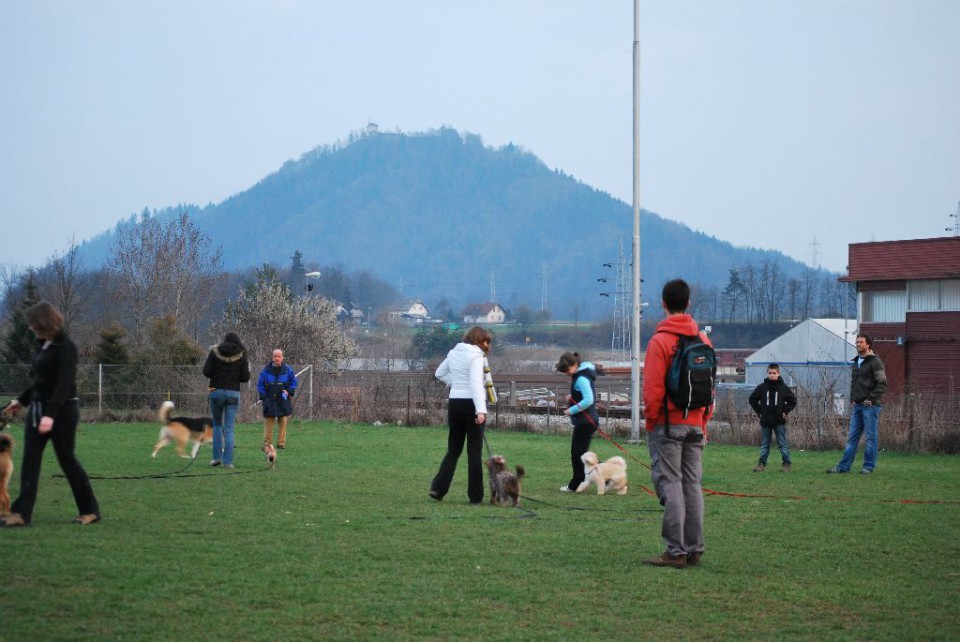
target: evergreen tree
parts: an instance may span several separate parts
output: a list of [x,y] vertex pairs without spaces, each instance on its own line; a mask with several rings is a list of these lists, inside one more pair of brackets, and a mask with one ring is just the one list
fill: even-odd
[[21,305],[13,312],[10,325],[10,329],[4,342],[2,352],[3,361],[10,364],[25,363],[31,363],[35,349],[36,343],[35,337],[29,329],[25,314],[26,310],[39,301],[34,271],[30,270],[27,275]]
[[164,315],[153,322],[148,332],[148,347],[140,356],[140,361],[145,364],[156,365],[196,365],[204,354],[195,342],[186,337],[178,326],[175,318],[171,315]]
[[126,336],[125,330],[117,324],[113,324],[99,332],[100,341],[96,347],[93,356],[96,362],[101,364],[120,365],[128,364],[130,360],[128,350],[124,340]]

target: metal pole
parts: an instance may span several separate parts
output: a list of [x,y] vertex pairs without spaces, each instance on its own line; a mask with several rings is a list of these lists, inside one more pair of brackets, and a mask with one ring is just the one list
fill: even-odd
[[633,240],[632,255],[633,269],[631,345],[631,439],[638,442],[640,435],[640,404],[642,393],[640,385],[641,377],[640,366],[641,341],[640,322],[641,298],[640,204],[640,43],[639,0],[634,0],[633,83]]

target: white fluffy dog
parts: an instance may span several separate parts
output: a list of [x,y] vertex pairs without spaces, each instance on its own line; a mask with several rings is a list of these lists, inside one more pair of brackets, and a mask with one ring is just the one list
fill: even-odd
[[580,456],[584,464],[585,479],[575,491],[582,492],[588,488],[591,483],[596,484],[598,495],[604,495],[607,489],[617,490],[619,495],[627,494],[627,465],[624,457],[614,456],[601,463],[595,453],[589,451]]

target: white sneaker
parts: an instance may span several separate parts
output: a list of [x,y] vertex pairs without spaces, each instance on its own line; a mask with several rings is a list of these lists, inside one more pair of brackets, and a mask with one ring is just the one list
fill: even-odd
[[569,486],[565,485],[561,487],[560,486],[560,491],[563,492],[573,492],[573,491]]

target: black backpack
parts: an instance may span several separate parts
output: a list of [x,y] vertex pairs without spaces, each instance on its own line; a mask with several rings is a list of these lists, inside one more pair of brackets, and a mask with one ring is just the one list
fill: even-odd
[[716,352],[706,343],[698,336],[680,335],[673,361],[667,371],[666,380],[667,395],[676,407],[682,410],[685,419],[690,410],[710,407],[712,403],[716,376]]

